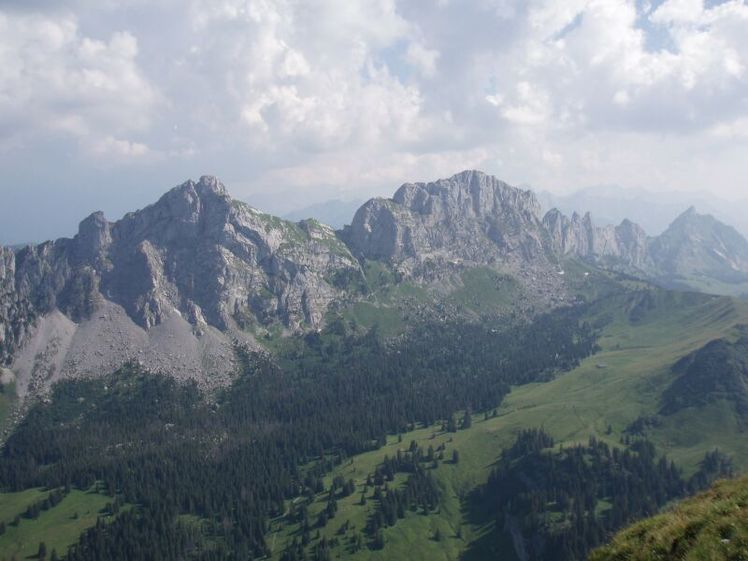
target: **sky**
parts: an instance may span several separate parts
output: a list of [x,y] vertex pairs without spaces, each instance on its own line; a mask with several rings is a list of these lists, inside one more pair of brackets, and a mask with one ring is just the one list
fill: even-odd
[[729,199],[748,197],[748,7],[746,0],[406,0],[0,0],[0,243],[17,243],[73,235],[81,218],[102,209],[110,220],[150,203],[173,186],[205,174],[219,176],[234,197],[277,214],[328,199],[358,199],[391,194],[403,182],[433,180],[466,169],[478,168],[511,183],[562,193],[592,185],[707,192]]

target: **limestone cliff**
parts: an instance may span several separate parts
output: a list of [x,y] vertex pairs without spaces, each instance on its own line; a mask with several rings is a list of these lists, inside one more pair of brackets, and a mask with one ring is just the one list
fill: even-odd
[[[46,353],[57,356],[73,325],[76,333],[91,324],[109,317],[124,340],[132,340],[133,346],[120,348],[116,338],[104,345],[90,340],[90,347],[98,349],[103,365],[138,356],[152,330],[178,316],[197,338],[211,330],[215,334],[240,332],[239,327],[277,322],[293,330],[320,326],[331,302],[346,301],[351,280],[361,276],[359,264],[331,228],[313,221],[291,223],[266,214],[231,199],[222,184],[213,177],[203,177],[197,182],[189,181],[169,191],[154,204],[110,224],[101,213],[95,213],[81,222],[77,236],[14,251],[0,248],[0,359],[7,365],[26,341],[30,330],[43,331],[44,320],[55,324],[48,336],[59,343]],[[75,369],[75,363],[84,360],[59,357],[47,363],[59,362],[50,376]],[[166,372],[185,365],[170,362],[168,354],[160,353],[158,363]],[[85,352],[91,371],[97,363]],[[89,334],[96,340],[95,330]]]

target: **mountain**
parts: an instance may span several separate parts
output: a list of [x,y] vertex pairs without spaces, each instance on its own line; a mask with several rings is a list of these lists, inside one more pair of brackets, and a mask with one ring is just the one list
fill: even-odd
[[531,191],[519,189],[478,171],[465,171],[449,178],[430,183],[410,183],[402,185],[391,199],[372,199],[358,210],[350,226],[343,231],[343,236],[354,254],[363,258],[384,261],[393,266],[403,277],[432,280],[457,269],[481,266],[490,266],[519,279],[541,306],[565,296],[566,287],[559,269],[559,259],[570,257],[599,261],[609,257],[636,268],[644,268],[648,263],[646,234],[632,222],[625,221],[618,227],[596,228],[589,214],[582,219],[575,213],[570,219],[554,209],[542,217],[539,202]]
[[[368,201],[341,232],[311,220],[291,223],[232,200],[217,179],[206,177],[179,185],[150,206],[110,223],[98,212],[83,221],[76,237],[0,253],[0,306],[4,360],[0,374],[0,558],[64,557],[68,561],[299,559],[405,560],[581,559],[612,532],[731,471],[748,467],[745,427],[748,302],[736,298],[658,287],[649,281],[666,282],[657,242],[629,220],[615,226],[597,226],[591,215],[542,213],[535,196],[475,170],[437,181],[403,185],[391,198]],[[673,263],[717,242],[703,234],[685,237]]]
[[538,197],[544,209],[557,208],[566,214],[590,212],[602,224],[617,224],[626,219],[631,220],[641,226],[651,235],[659,235],[687,208],[693,206],[703,212],[714,216],[721,221],[733,225],[744,236],[748,236],[748,223],[745,219],[748,208],[748,200],[731,201],[722,199],[710,193],[672,191],[664,192],[611,185],[602,185],[581,189],[569,194],[556,194],[545,191],[538,192]]
[[675,279],[696,276],[711,278],[728,283],[744,282],[748,280],[748,242],[733,228],[720,222],[712,216],[699,214],[691,207],[674,221],[663,234],[653,240],[650,249],[653,259],[662,273]]
[[467,171],[429,183],[405,183],[389,198],[374,198],[358,208],[349,225],[339,232],[311,218],[294,223],[264,213],[231,198],[220,181],[210,176],[175,187],[152,205],[110,223],[98,212],[82,221],[76,236],[18,249],[0,248],[0,362],[16,374],[18,394],[37,393],[59,378],[114,370],[125,362],[136,359],[150,369],[192,379],[209,386],[227,385],[238,369],[235,346],[258,347],[257,337],[321,329],[328,317],[356,303],[369,314],[400,316],[410,303],[380,297],[371,292],[383,282],[391,288],[408,286],[427,295],[415,313],[437,313],[446,301],[452,315],[466,311],[455,304],[477,281],[483,288],[470,313],[502,312],[529,315],[573,302],[580,294],[581,281],[565,276],[566,264],[571,260],[673,286],[739,294],[748,290],[748,244],[736,231],[713,218],[690,211],[681,216],[660,237],[648,238],[643,229],[626,219],[617,226],[597,226],[590,214],[566,216],[554,208],[543,216],[536,196],[478,171]]
[[312,204],[299,209],[284,214],[283,218],[290,221],[296,222],[311,218],[338,229],[342,229],[345,225],[350,224],[352,218],[356,211],[361,205],[363,201],[359,200],[348,200],[333,199],[326,201]]
[[596,227],[589,212],[582,217],[576,212],[569,218],[554,208],[546,213],[543,222],[551,237],[554,252],[558,255],[575,256],[597,265],[630,273],[668,287],[739,296],[748,293],[748,242],[739,232],[710,215],[697,213],[692,206],[673,221],[660,236],[649,237],[640,226],[625,218],[618,226]]
[[500,180],[477,171],[465,171],[449,178],[430,183],[407,183],[400,187],[391,199],[371,199],[356,212],[351,225],[341,233],[354,254],[360,258],[383,261],[394,268],[402,278],[435,281],[466,268],[488,266],[515,277],[537,303],[543,306],[563,298],[566,293],[563,281],[558,274],[557,258],[552,254],[540,215],[540,207],[532,193],[508,185]]
[[559,255],[580,257],[595,262],[607,262],[627,266],[640,271],[644,271],[651,267],[647,236],[642,228],[628,220],[624,220],[620,225],[600,227],[595,225],[589,212],[582,217],[576,212],[569,218],[556,209],[552,209],[543,217],[543,224],[549,233],[554,252]]
[[237,338],[251,344],[246,327],[276,322],[291,329],[319,326],[330,304],[347,299],[345,283],[361,275],[359,265],[331,228],[312,220],[294,224],[263,213],[230,198],[224,186],[213,177],[203,177],[197,182],[189,181],[169,191],[154,204],[110,224],[100,212],[82,220],[77,236],[25,248],[16,252],[4,248],[0,267],[2,359],[6,364],[14,357],[13,369],[19,377],[19,392],[62,376],[113,370],[125,360],[136,358],[153,369],[216,383],[230,375],[234,367],[232,340]]
[[726,561],[744,558],[748,547],[748,523],[745,517],[745,506],[748,501],[748,478],[744,477],[737,480],[727,480],[718,482],[709,490],[693,498],[681,502],[665,513],[636,523],[616,535],[609,544],[593,552],[589,561],[615,561],[625,559],[631,561]]
[[544,263],[546,259],[539,205],[533,194],[510,186],[492,177],[476,171],[466,171],[449,178],[430,183],[403,184],[391,199],[373,199],[363,205],[356,213],[346,235],[355,254],[372,259],[383,259],[414,275],[426,260],[442,263],[459,260],[471,264],[486,264],[495,263],[517,265],[538,261]]

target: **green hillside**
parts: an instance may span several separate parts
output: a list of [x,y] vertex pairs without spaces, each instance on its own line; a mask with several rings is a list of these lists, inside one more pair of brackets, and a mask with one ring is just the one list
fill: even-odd
[[[570,448],[594,440],[607,450],[639,450],[627,443],[646,439],[680,468],[685,483],[715,446],[732,457],[736,469],[748,468],[748,448],[737,403],[720,395],[673,410],[663,408],[663,397],[683,373],[676,364],[720,339],[728,346],[738,344],[748,320],[748,303],[735,299],[651,288],[643,283],[569,264],[566,271],[584,302],[574,309],[541,316],[532,326],[487,313],[481,320],[444,316],[417,316],[418,305],[435,305],[422,291],[405,287],[394,293],[380,289],[373,301],[348,310],[325,331],[300,338],[268,339],[275,357],[245,355],[247,374],[225,393],[203,400],[198,389],[135,370],[125,371],[105,383],[89,380],[58,385],[49,404],[37,404],[6,445],[0,473],[16,493],[0,494],[0,512],[14,517],[41,484],[80,481],[82,486],[104,477],[107,491],[138,507],[129,516],[114,518],[112,530],[93,528],[73,559],[83,559],[116,538],[130,545],[145,560],[148,552],[136,547],[160,528],[170,538],[161,545],[164,556],[183,547],[188,559],[221,560],[224,549],[285,561],[300,559],[408,560],[513,559],[517,536],[495,531],[495,512],[476,498],[522,430],[541,427],[559,448]],[[60,553],[78,540],[83,529],[96,524],[98,504],[86,508],[86,517],[71,518],[68,501],[92,496],[75,490],[64,501],[43,512],[38,521],[23,520],[0,538],[0,558],[33,553],[40,520],[48,528]],[[473,318],[510,304],[515,288],[502,277],[479,271],[465,277],[448,305],[472,307]],[[381,525],[385,500],[405,496],[394,518]],[[384,480],[375,482],[392,458],[408,459]],[[606,516],[610,506],[602,496],[595,505],[595,516]],[[415,317],[426,317],[416,330],[402,331],[405,320],[414,326]],[[213,500],[221,495],[228,508]]]
[[30,489],[23,492],[0,494],[0,521],[4,526],[4,531],[0,537],[0,559],[25,559],[35,557],[38,552],[40,541],[45,543],[49,556],[54,551],[61,556],[65,554],[70,546],[77,542],[81,533],[96,524],[99,518],[107,519],[105,508],[111,499],[93,491],[72,490],[56,505],[40,512],[35,516],[29,515],[29,506],[44,500],[48,493],[38,489]]
[[[520,429],[543,426],[563,447],[585,442],[592,436],[617,447],[627,428],[641,416],[655,415],[660,410],[660,397],[676,376],[671,367],[682,357],[718,338],[735,339],[740,334],[737,326],[748,321],[748,306],[743,302],[724,297],[656,290],[609,298],[590,309],[588,318],[602,326],[599,352],[581,362],[580,366],[549,381],[515,386],[494,415],[474,414],[471,428],[453,433],[444,432],[438,424],[402,434],[401,441],[393,435],[381,449],[355,456],[332,474],[355,480],[356,493],[340,501],[338,513],[321,532],[321,536],[341,544],[332,548],[334,558],[369,559],[458,559],[465,551],[476,559],[487,558],[481,552],[492,525],[471,509],[468,500],[471,491],[486,481],[501,452],[512,444]],[[435,513],[410,515],[385,531],[385,548],[379,551],[364,547],[354,552],[346,545],[353,531],[362,529],[373,512],[372,500],[361,506],[360,496],[367,478],[383,460],[406,448],[414,440],[423,448],[446,446],[445,459],[455,449],[459,450],[460,463],[441,462],[432,472],[442,492],[440,507]],[[649,431],[648,437],[684,470],[686,478],[695,472],[706,453],[717,447],[731,454],[738,469],[748,468],[748,449],[738,417],[730,403],[720,402],[699,410],[663,418],[659,426]],[[288,543],[300,537],[300,527],[281,518],[273,522],[269,539],[275,559],[280,557]],[[325,507],[323,492],[310,505],[311,521]],[[513,558],[511,540],[506,535],[502,558]],[[337,534],[347,521],[350,531]],[[433,539],[437,529],[442,539]]]
[[590,561],[739,561],[748,559],[748,477],[736,480],[720,481],[708,491],[678,504],[663,514],[641,521],[622,531],[608,545],[597,550],[590,556]]

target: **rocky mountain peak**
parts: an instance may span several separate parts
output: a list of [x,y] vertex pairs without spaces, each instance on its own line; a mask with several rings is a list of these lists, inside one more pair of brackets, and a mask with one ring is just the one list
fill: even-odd
[[[197,181],[189,180],[163,194],[155,203],[111,223],[99,211],[82,220],[76,237],[28,247],[16,253],[5,249],[0,250],[0,362],[9,362],[18,350],[29,349],[16,365],[23,388],[33,383],[31,372],[82,373],[108,370],[137,355],[154,369],[175,373],[196,373],[204,368],[223,376],[230,367],[232,339],[251,340],[250,332],[276,322],[291,331],[320,326],[329,307],[348,298],[349,286],[359,287],[360,266],[332,229],[318,223],[295,224],[260,212],[240,202],[232,200],[223,184],[213,176],[203,176]],[[35,366],[38,357],[46,357],[44,366]],[[169,355],[176,348],[179,356]]]
[[202,175],[196,185],[196,191],[202,194],[214,194],[223,197],[229,197],[229,194],[226,188],[215,176],[207,175]]
[[77,263],[93,262],[99,260],[103,252],[105,252],[111,243],[111,226],[101,211],[97,211],[90,215],[79,224],[78,233],[76,237],[75,255]]
[[732,227],[721,222],[709,214],[699,214],[693,206],[676,218],[666,231],[652,241],[651,248],[661,273],[672,278],[694,275],[711,277],[726,282],[748,282],[748,241]]
[[540,206],[532,192],[516,188],[482,172],[471,170],[429,183],[406,183],[397,190],[392,199],[372,199],[359,209],[345,235],[354,252],[369,259],[383,259],[400,267],[404,273],[418,275],[425,262],[510,263],[526,262],[536,257],[544,260],[544,253],[540,230]]
[[620,265],[641,270],[649,266],[648,241],[646,234],[639,226],[625,219],[618,227],[611,225],[600,227],[595,224],[590,211],[581,216],[576,212],[569,218],[556,209],[552,209],[543,217],[543,224],[548,233],[552,251],[558,255],[571,255],[595,262],[603,260],[608,261],[614,260]]
[[540,205],[531,191],[523,190],[513,187],[494,177],[477,170],[466,170],[446,179],[442,179],[429,183],[406,183],[397,190],[392,199],[396,203],[421,214],[433,214],[441,212],[456,212],[462,215],[479,217],[493,214],[508,206],[539,217]]

